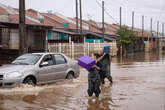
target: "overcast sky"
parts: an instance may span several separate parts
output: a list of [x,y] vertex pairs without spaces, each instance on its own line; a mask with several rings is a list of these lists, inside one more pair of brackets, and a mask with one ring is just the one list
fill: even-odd
[[[113,18],[112,18],[106,14],[105,15],[105,21],[108,23],[114,23],[119,22],[119,8],[121,5],[122,9],[122,23],[127,25],[131,25],[132,21],[131,23],[132,16],[131,18],[132,11],[135,11],[135,27],[141,27],[142,15],[146,16],[145,17],[145,29],[150,29],[150,19],[152,16],[153,20],[153,27],[155,31],[156,29],[156,23],[159,19],[160,23],[160,33],[161,31],[161,23],[165,22],[165,0],[104,0],[105,2],[105,7],[107,11]],[[46,12],[47,10],[51,10],[54,12],[58,12],[66,16],[71,17],[75,17],[75,0],[26,0],[26,8],[32,8],[41,12]],[[101,9],[96,1],[96,0],[86,0],[82,0],[83,14],[83,19],[92,19],[97,21],[101,21],[102,18]],[[11,6],[17,8],[18,8],[18,6],[19,0],[0,0],[0,3]],[[101,0],[98,0],[97,1],[101,3]],[[90,18],[89,16],[90,14]]]

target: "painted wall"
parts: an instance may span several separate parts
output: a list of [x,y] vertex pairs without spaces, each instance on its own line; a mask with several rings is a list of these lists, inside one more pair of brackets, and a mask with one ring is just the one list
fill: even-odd
[[103,43],[104,41],[104,39],[86,39],[86,42],[91,43],[98,42]]
[[68,34],[60,33],[49,31],[48,32],[48,40],[63,40],[61,39],[66,40],[70,39],[69,38],[69,35]]

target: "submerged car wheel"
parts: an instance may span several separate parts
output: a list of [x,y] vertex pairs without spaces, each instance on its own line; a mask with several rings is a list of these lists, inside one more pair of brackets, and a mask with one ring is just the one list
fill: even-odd
[[33,87],[36,83],[35,84],[35,79],[32,77],[27,77],[23,82],[23,84],[33,85]]
[[73,76],[74,73],[73,72],[69,72],[66,78],[67,79],[74,79],[74,74]]

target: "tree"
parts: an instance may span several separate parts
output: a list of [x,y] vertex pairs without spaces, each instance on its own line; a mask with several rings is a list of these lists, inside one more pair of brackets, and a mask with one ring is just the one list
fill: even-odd
[[138,39],[138,38],[132,31],[127,28],[129,27],[124,26],[120,28],[117,32],[118,36],[119,35],[121,36],[117,39],[117,43],[120,47],[121,45],[123,49],[122,48],[122,53],[120,54],[126,54],[127,56],[127,52],[129,48],[127,47],[132,46],[136,43],[136,42]]
[[120,28],[117,32],[118,36],[119,34],[120,36],[117,40],[117,44],[120,45],[126,45],[124,46],[134,45],[135,44],[137,39],[138,39],[136,35],[130,30],[129,31],[128,27],[124,26]]

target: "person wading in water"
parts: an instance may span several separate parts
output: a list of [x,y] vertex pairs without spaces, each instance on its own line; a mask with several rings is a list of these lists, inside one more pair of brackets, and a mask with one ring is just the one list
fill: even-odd
[[[104,48],[101,52],[101,54],[99,58],[98,57],[98,62],[99,60],[102,64],[102,68],[103,66],[102,70],[104,73],[104,78],[106,78],[110,81],[111,85],[113,82],[111,74],[111,58],[110,54],[108,54],[104,53]],[[104,84],[105,83],[103,79],[102,83]]]
[[87,91],[89,96],[91,97],[93,94],[94,92],[95,94],[96,95],[94,96],[99,97],[100,92],[101,94],[100,84],[101,80],[100,82],[100,73],[102,69],[102,65],[98,60],[97,62],[98,55],[97,54],[93,54],[92,56],[96,61],[96,65],[94,65],[91,69],[87,70],[89,71],[88,78],[88,90]]

